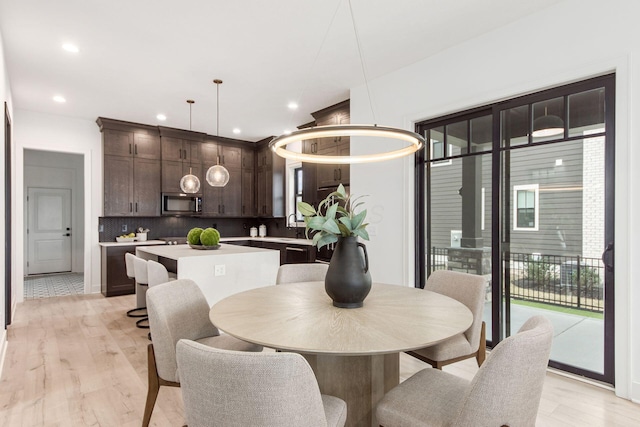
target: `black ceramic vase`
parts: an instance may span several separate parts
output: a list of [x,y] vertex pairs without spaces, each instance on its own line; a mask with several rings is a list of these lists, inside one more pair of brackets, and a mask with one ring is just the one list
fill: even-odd
[[363,306],[363,302],[370,291],[371,287],[371,279],[369,271],[369,267],[368,256],[365,245],[357,241],[357,237],[352,236],[348,237],[339,237],[337,244],[332,256],[325,280],[325,289],[327,293],[333,301],[334,306],[342,308],[358,308]]

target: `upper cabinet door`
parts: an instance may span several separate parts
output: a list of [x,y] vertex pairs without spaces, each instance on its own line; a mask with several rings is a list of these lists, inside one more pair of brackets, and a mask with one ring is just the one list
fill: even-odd
[[255,151],[251,149],[242,149],[242,168],[248,169],[252,169],[254,168],[255,160]]
[[183,147],[185,156],[183,160],[191,162],[201,162],[201,150],[202,142],[197,141],[193,141],[183,140]]
[[204,167],[208,169],[210,167],[217,164],[218,156],[218,145],[213,142],[204,142],[201,147],[201,157]]
[[182,139],[170,137],[164,137],[164,135],[161,139],[161,144],[162,160],[173,160],[180,161],[184,159],[185,155],[183,147],[183,143]]
[[133,153],[133,145],[134,141],[133,136],[133,132],[110,129],[106,129],[103,131],[104,149],[104,155],[131,156]]
[[242,167],[242,149],[238,147],[233,146],[219,145],[219,151],[221,156],[220,163],[228,168],[238,168]]
[[134,148],[133,153],[135,157],[155,160],[159,160],[161,156],[160,138],[156,135],[150,135],[138,133],[134,133],[133,136]]

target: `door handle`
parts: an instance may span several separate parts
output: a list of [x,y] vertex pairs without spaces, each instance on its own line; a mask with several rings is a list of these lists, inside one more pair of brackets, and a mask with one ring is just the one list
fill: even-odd
[[63,234],[63,236],[71,236],[71,234],[69,233],[65,233],[67,234]]
[[613,242],[609,242],[606,247],[603,253],[602,254],[602,261],[608,271],[613,271],[614,266],[613,265],[613,258],[611,257],[607,257],[607,254],[612,252],[613,250]]

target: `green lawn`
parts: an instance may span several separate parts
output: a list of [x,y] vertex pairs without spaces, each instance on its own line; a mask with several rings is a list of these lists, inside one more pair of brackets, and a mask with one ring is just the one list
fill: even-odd
[[525,306],[552,311],[571,314],[586,317],[598,319],[603,319],[603,313],[594,312],[559,306],[554,305],[528,301],[512,299],[511,301],[513,305],[514,304]]

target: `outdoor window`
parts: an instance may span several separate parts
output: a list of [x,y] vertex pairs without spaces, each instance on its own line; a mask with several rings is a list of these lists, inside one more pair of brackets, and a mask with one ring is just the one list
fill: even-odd
[[[431,151],[431,159],[434,159],[431,164],[432,168],[433,166],[452,165],[452,160],[450,159],[437,161],[436,159],[443,159],[451,155],[451,145],[445,145],[444,141],[437,139],[430,139]],[[449,148],[446,153],[445,152],[445,147]]]
[[304,201],[302,200],[303,193],[303,170],[301,166],[294,169],[294,182],[293,201],[295,209],[296,221],[303,222],[304,218],[300,212],[297,207],[298,202]]
[[539,211],[538,207],[539,201],[539,189],[538,184],[533,184],[531,185],[526,185],[514,186],[514,230],[538,231],[538,223]]

